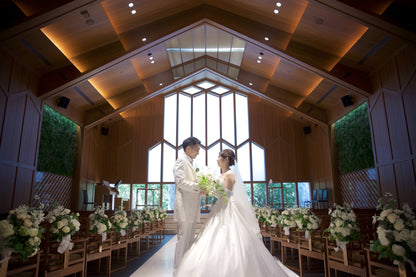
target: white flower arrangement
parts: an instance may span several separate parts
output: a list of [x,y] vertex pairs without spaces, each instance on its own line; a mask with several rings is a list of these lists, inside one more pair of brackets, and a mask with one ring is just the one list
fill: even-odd
[[151,223],[155,220],[153,211],[151,209],[145,208],[142,210],[141,211],[141,216],[144,222],[147,223]]
[[262,208],[255,207],[254,209],[256,216],[257,220],[262,224],[265,224],[272,227],[275,227],[280,224],[280,214],[278,210],[277,209],[273,209],[269,207],[260,207]]
[[129,222],[131,227],[133,231],[135,231],[142,226],[142,222],[143,222],[141,211],[137,210],[132,210],[129,217]]
[[89,230],[93,233],[99,234],[103,234],[111,230],[112,225],[109,218],[108,217],[105,213],[104,208],[100,206],[97,206],[94,211],[94,213],[89,214]]
[[163,208],[159,207],[158,207],[153,210],[153,212],[154,216],[153,216],[156,221],[160,221],[166,218],[167,214],[165,210]]
[[121,233],[122,237],[123,236],[125,235],[125,231],[128,227],[129,222],[128,220],[126,211],[120,210],[116,210],[114,213],[114,214],[111,219],[112,224],[114,229],[116,233]]
[[336,205],[333,209],[329,209],[330,221],[330,226],[324,231],[329,233],[329,239],[337,241],[337,245],[344,247],[346,243],[357,239],[361,236],[358,222],[357,218],[350,205],[344,202],[344,206]]
[[378,252],[380,258],[388,258],[395,264],[406,261],[410,263],[414,271],[416,269],[412,261],[416,261],[416,222],[415,215],[406,203],[402,209],[397,209],[395,200],[391,194],[387,193],[385,196],[379,199],[377,209],[382,211],[379,216],[375,215],[373,218],[373,224],[378,223],[377,232],[377,240],[371,242],[370,246],[372,251]]
[[289,235],[289,229],[297,227],[296,220],[295,222],[295,217],[294,208],[288,208],[283,211],[282,211],[280,219],[280,224],[283,228],[284,232],[285,235]]
[[218,179],[214,171],[206,167],[202,169],[196,168],[196,173],[197,181],[202,189],[203,189],[208,196],[213,196],[220,199],[228,199],[227,195],[224,189],[220,184]]
[[42,210],[33,208],[25,205],[22,205],[17,208],[9,212],[7,219],[0,221],[0,249],[3,250],[6,256],[10,255],[10,252],[17,252],[22,258],[24,260],[34,255],[39,251],[43,230],[40,226],[40,224],[44,219],[44,214]]
[[293,215],[297,226],[297,229],[305,231],[305,237],[308,237],[308,234],[313,231],[319,228],[320,226],[320,218],[313,213],[309,208],[294,208],[292,212]]

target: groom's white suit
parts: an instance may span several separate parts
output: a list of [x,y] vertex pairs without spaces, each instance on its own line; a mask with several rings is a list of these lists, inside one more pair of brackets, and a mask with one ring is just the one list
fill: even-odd
[[196,181],[196,173],[192,163],[192,158],[185,154],[176,161],[173,171],[175,179],[176,189],[174,211],[174,221],[178,221],[177,245],[176,243],[175,253],[174,268],[176,269],[180,262],[184,254],[191,246],[194,240],[196,223],[199,222],[200,216],[200,189],[199,185]]

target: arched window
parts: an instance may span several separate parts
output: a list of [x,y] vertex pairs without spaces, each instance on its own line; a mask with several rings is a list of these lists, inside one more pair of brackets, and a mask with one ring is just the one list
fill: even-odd
[[[209,81],[201,81],[164,97],[164,122],[163,141],[149,149],[147,194],[154,193],[148,188],[157,186],[162,195],[158,194],[160,204],[166,209],[173,210],[175,191],[173,168],[176,159],[183,153],[182,144],[183,140],[191,136],[197,137],[201,142],[200,153],[194,161],[194,167],[201,167],[206,166],[219,171],[217,164],[218,153],[222,150],[228,148],[234,150],[247,191],[255,205],[262,205],[266,203],[266,186],[265,155],[263,147],[250,139],[249,134],[248,97],[241,93]],[[201,210],[208,210],[214,200],[206,198],[201,201]],[[150,200],[155,200],[151,197],[144,196],[147,205],[153,205]]]

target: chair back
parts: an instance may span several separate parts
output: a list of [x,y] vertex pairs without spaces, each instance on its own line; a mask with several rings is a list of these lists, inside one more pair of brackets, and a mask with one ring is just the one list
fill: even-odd
[[318,191],[319,190],[315,189],[313,191],[312,197],[312,201],[317,201],[318,200],[317,195],[318,197]]

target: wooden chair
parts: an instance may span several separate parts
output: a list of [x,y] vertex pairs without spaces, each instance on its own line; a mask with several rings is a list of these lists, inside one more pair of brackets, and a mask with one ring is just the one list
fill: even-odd
[[294,229],[296,228],[291,228],[289,232],[289,235],[284,234],[283,230],[281,237],[281,258],[282,263],[286,265],[289,268],[295,271],[299,271],[300,270],[298,266],[296,265],[288,265],[287,262],[288,261],[287,256],[287,249],[289,248],[291,251],[291,258],[293,262],[295,259],[295,254],[298,254],[299,244],[299,232]]
[[[277,227],[270,227],[270,251],[272,255],[275,255],[275,249],[279,249],[280,250],[281,248],[281,243],[282,239],[281,238],[281,234],[283,231],[281,227],[279,226],[275,226]],[[275,246],[276,242],[278,246],[275,248]],[[281,253],[279,250],[280,256],[281,254]]]
[[141,237],[142,233],[141,232],[141,228],[136,229],[138,230],[133,231],[130,229],[127,234],[127,242],[128,258],[128,262],[129,262],[136,259],[140,257],[140,249]]
[[111,241],[111,249],[112,255],[113,255],[117,257],[117,262],[115,262],[114,258],[112,258],[111,271],[111,272],[115,272],[116,271],[121,270],[127,267],[127,252],[128,254],[127,245],[127,236],[123,236],[119,233],[112,232],[108,235],[110,235]]
[[322,234],[322,230],[317,230],[310,233],[308,239],[306,239],[304,233],[301,233],[299,237],[299,262],[300,276],[302,277],[304,274],[303,262],[302,259],[304,256],[307,257],[307,261],[308,271],[310,271],[310,264],[309,257],[323,262],[323,271],[321,267],[319,270],[320,272],[324,271],[326,277],[327,275],[326,253],[325,246],[325,241]]
[[367,248],[365,250],[367,255],[368,267],[368,272],[370,277],[405,277],[416,276],[416,272],[412,272],[411,268],[407,268],[404,266],[408,264],[403,264],[403,266],[401,269],[399,265],[394,265],[388,258],[379,259],[379,253],[374,252]]
[[86,248],[87,239],[78,239],[71,241],[73,242],[73,246],[72,250],[67,249],[63,254],[58,253],[57,250],[60,242],[50,242],[48,239],[47,242],[46,249],[43,261],[45,265],[45,269],[44,274],[46,276],[58,277],[65,276],[73,274],[80,272],[83,277],[85,274]]
[[328,270],[328,276],[331,277],[331,269],[334,269],[336,273],[336,271],[340,271],[351,274],[359,276],[367,276],[367,262],[366,255],[361,243],[350,242],[347,244],[346,251],[342,250],[339,246],[338,251],[334,250],[337,248],[335,242],[329,241],[328,237],[325,237],[325,245],[327,258]]
[[111,265],[112,243],[111,238],[107,238],[106,240],[102,240],[102,235],[94,234],[90,233],[88,237],[87,248],[85,268],[85,271],[88,275],[88,263],[96,262],[96,269],[97,267],[96,273],[102,273],[101,268],[102,261],[105,260],[106,264],[105,268],[105,272],[106,276],[111,277]]
[[29,258],[24,262],[20,256],[20,255],[13,253],[9,259],[4,261],[4,265],[2,262],[2,269],[0,272],[0,277],[7,276],[33,276],[37,277],[39,275],[40,261],[40,256],[42,251],[38,251],[35,255]]

